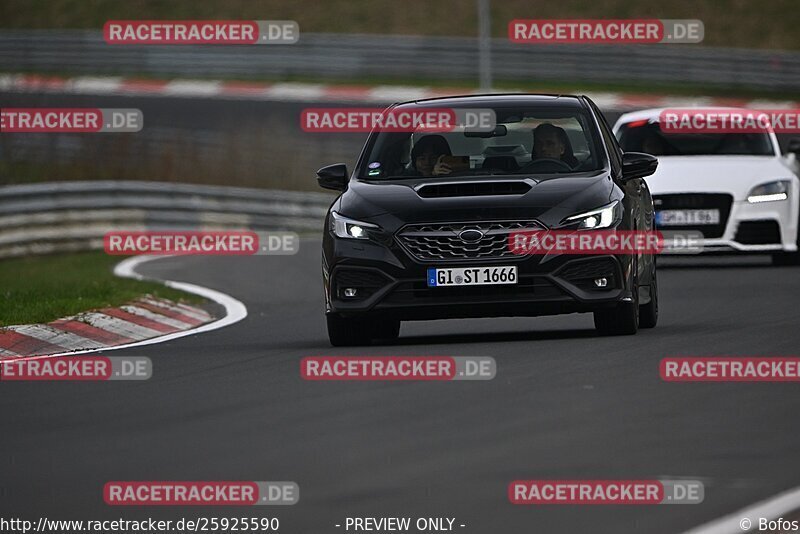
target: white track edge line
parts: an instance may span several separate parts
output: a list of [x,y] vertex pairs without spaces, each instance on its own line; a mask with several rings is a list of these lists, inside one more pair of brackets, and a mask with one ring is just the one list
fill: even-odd
[[687,531],[683,534],[730,534],[746,532],[741,528],[740,523],[744,518],[748,518],[752,523],[749,531],[758,532],[757,522],[759,518],[774,519],[786,513],[800,508],[800,487],[796,487],[772,497]]
[[152,256],[143,255],[132,257],[124,260],[115,266],[114,274],[120,277],[146,281],[157,282],[169,287],[204,297],[225,307],[226,315],[218,320],[190,329],[131,343],[94,349],[87,349],[47,355],[13,358],[17,360],[22,359],[32,360],[124,349],[149,345],[168,341],[187,336],[206,332],[229,326],[246,318],[248,314],[246,306],[240,301],[224,293],[208,288],[190,283],[167,280],[162,280],[146,277],[135,272],[136,267],[146,262],[171,256]]

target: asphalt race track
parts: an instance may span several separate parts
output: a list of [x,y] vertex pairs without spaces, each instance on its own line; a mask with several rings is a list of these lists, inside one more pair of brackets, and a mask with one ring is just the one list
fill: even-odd
[[[662,314],[660,326],[632,337],[596,337],[589,314],[536,319],[458,320],[403,324],[398,345],[334,350],[328,344],[323,321],[319,241],[308,240],[297,256],[163,258],[139,267],[142,274],[195,283],[225,292],[247,304],[250,316],[229,328],[109,355],[148,355],[154,362],[154,378],[145,382],[3,383],[0,392],[0,491],[6,515],[30,519],[126,519],[228,516],[279,516],[282,533],[336,533],[347,516],[455,517],[458,531],[484,534],[609,532],[673,533],[683,531],[798,485],[800,466],[797,419],[800,402],[796,384],[686,384],[661,382],[658,361],[668,355],[793,355],[800,346],[797,299],[800,294],[800,268],[771,268],[767,259],[662,258],[660,277]],[[292,480],[300,485],[300,502],[292,507],[220,508],[109,507],[102,501],[103,484],[115,480]],[[706,496],[703,504],[664,506],[513,506],[506,499],[507,484],[516,479],[653,479],[673,477],[703,480]],[[307,382],[300,379],[299,362],[306,355],[415,355],[493,356],[499,368],[495,380],[470,382]]]

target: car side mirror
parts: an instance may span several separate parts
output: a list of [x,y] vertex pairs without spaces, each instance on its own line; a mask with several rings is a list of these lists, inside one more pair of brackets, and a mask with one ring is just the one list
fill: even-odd
[[634,152],[627,152],[623,154],[623,181],[626,181],[638,178],[643,178],[651,175],[656,171],[658,164],[658,159],[650,154]]
[[346,188],[348,175],[346,164],[340,163],[323,167],[316,172],[318,184],[323,188],[340,191],[344,191]]
[[795,154],[800,159],[800,138],[792,138],[788,140],[786,152]]

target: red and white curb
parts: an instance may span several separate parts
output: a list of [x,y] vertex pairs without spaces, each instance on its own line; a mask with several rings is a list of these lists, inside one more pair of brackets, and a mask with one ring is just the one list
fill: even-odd
[[152,297],[148,297],[118,308],[106,308],[65,318],[46,324],[12,326],[0,331],[0,346],[4,358],[38,356],[93,349],[102,349],[112,346],[126,344],[197,327],[214,319],[203,309]]
[[[279,83],[181,79],[157,80],[116,77],[64,77],[29,74],[0,74],[0,92],[108,95],[147,97],[206,98],[219,99],[307,102],[327,102],[386,103],[468,94],[476,94],[480,91],[459,88],[448,88],[382,85],[377,86],[339,85],[303,83]],[[663,95],[599,92],[585,92],[601,107],[607,109],[630,109],[672,107],[701,107],[724,106],[759,108],[795,108],[800,106],[798,102],[743,99],[724,97],[687,97]]]
[[[142,346],[218,329],[244,319],[247,315],[246,307],[240,301],[217,291],[192,284],[173,281],[158,281],[169,287],[202,296],[223,306],[226,312],[225,316],[216,320],[202,308],[146,296],[120,308],[109,308],[83,313],[46,324],[12,326],[0,331],[0,359],[54,357]],[[123,261],[114,268],[117,276],[143,280],[148,279],[135,272],[136,265],[159,258],[156,256],[137,256]]]

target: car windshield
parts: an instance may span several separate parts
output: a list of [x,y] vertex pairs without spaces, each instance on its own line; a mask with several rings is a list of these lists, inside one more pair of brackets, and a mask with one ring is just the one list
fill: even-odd
[[622,150],[628,152],[642,152],[657,156],[731,155],[773,155],[774,153],[769,135],[765,133],[665,133],[659,127],[658,123],[646,121],[636,121],[621,126],[617,134]]
[[591,116],[582,109],[561,109],[545,106],[528,109],[494,109],[497,125],[493,132],[466,132],[462,126],[445,133],[403,132],[382,132],[374,133],[365,159],[358,173],[361,178],[373,180],[407,178],[509,174],[561,174],[580,173],[602,169],[605,161],[597,131]]

